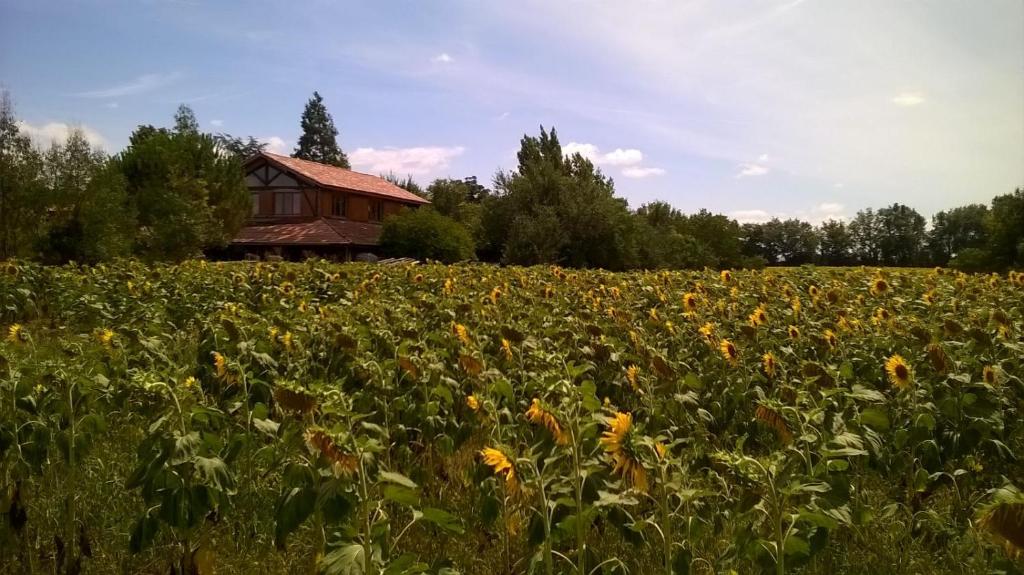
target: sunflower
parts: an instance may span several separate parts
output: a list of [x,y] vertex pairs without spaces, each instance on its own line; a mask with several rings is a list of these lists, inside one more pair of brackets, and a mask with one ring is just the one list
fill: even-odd
[[774,377],[776,372],[777,364],[776,359],[771,352],[767,352],[762,355],[762,362],[765,374],[770,378]]
[[994,385],[997,381],[997,374],[995,370],[992,366],[985,366],[983,369],[983,379],[986,384],[990,385]]
[[626,372],[626,376],[627,380],[635,392],[639,389],[638,377],[639,373],[639,368],[634,364],[630,364],[627,368]]
[[823,338],[828,345],[830,349],[834,349],[838,346],[838,341],[837,337],[833,331],[829,329],[826,329],[823,335]]
[[987,532],[997,543],[1001,543],[1011,558],[1024,558],[1024,496],[1015,487],[1004,487],[997,490],[993,502],[985,506],[979,514],[976,525]]
[[714,326],[711,322],[706,322],[703,326],[699,328],[699,332],[705,339],[709,344],[714,344],[715,340],[714,330]]
[[511,360],[513,356],[510,340],[503,338],[501,340],[501,350],[503,354],[507,360]]
[[780,413],[773,409],[764,405],[759,405],[755,411],[755,415],[756,419],[762,422],[774,431],[779,440],[783,443],[788,443],[792,441],[793,435],[789,428],[787,423]]
[[462,324],[458,323],[452,323],[452,329],[453,333],[462,343],[470,346],[471,342],[467,327]]
[[505,476],[506,486],[509,490],[514,491],[517,489],[518,485],[514,463],[501,451],[494,448],[485,448],[479,452],[484,463],[492,468],[493,473]]
[[14,343],[18,343],[24,340],[24,334],[22,325],[16,323],[9,326],[8,330],[7,341]]
[[609,424],[609,430],[605,431],[600,440],[605,452],[611,456],[613,467],[613,474],[622,476],[627,482],[640,491],[646,491],[648,487],[646,471],[633,452],[628,440],[628,436],[632,423],[632,415],[628,413],[617,412]]
[[809,286],[808,291],[809,295],[813,298],[817,297],[819,293],[819,289],[816,285],[813,285]]
[[190,389],[196,386],[197,382],[196,378],[192,376],[189,376],[183,380],[182,385],[185,389]]
[[722,270],[720,273],[720,278],[723,283],[728,283],[732,280],[732,275],[730,271],[728,270]]
[[112,342],[115,335],[113,331],[107,328],[104,328],[97,333],[97,339],[104,347],[109,348],[112,346]]
[[226,358],[219,352],[212,352],[213,360],[216,376],[219,378],[225,378],[228,374]]
[[802,308],[802,303],[799,297],[793,297],[791,300],[791,308],[795,316],[799,314]]
[[788,336],[794,340],[799,339],[800,335],[800,331],[796,326],[790,325],[788,328]]
[[542,425],[547,428],[558,444],[563,445],[568,444],[570,439],[567,433],[565,433],[555,416],[543,406],[541,402],[538,398],[534,398],[530,407],[525,414],[528,420],[533,423]]
[[759,326],[767,322],[767,314],[763,306],[758,306],[748,317],[750,325],[753,327]]
[[356,455],[344,451],[326,431],[317,427],[307,429],[303,436],[307,447],[311,453],[321,455],[331,463],[332,469],[336,477],[350,477],[357,473],[359,462]]
[[722,355],[729,363],[734,364],[738,361],[738,352],[734,344],[727,339],[723,339],[720,344],[720,351]]
[[492,304],[497,304],[498,300],[502,297],[502,291],[500,287],[494,287],[490,293],[489,298]]
[[475,395],[468,395],[466,398],[466,403],[469,408],[474,412],[479,411],[480,407],[479,401]]
[[688,313],[692,313],[696,312],[698,304],[697,295],[691,292],[687,292],[689,293],[684,294],[682,299],[683,303],[684,310]]
[[870,292],[872,295],[879,296],[885,294],[889,289],[889,285],[886,280],[880,277],[876,277],[870,284]]
[[902,388],[906,388],[911,385],[913,378],[912,370],[901,355],[894,354],[885,362],[885,370],[892,385]]

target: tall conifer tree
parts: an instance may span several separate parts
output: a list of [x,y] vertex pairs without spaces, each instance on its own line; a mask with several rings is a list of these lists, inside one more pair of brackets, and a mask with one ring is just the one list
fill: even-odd
[[301,118],[301,125],[303,132],[298,142],[298,146],[293,153],[292,157],[314,161],[343,168],[350,169],[350,165],[347,157],[338,144],[336,138],[338,131],[334,124],[333,119],[327,110],[322,98],[318,92],[314,92],[313,96],[307,103]]

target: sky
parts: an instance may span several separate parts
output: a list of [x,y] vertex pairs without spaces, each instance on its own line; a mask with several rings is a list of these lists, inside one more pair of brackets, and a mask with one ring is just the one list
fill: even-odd
[[688,213],[705,207],[744,222],[791,216],[815,222],[852,217],[860,209],[904,203],[927,215],[960,205],[985,202],[1024,184],[1024,0],[376,0],[372,1],[308,0],[0,0],[0,85],[10,91],[22,128],[43,145],[75,125],[111,154],[123,149],[137,124],[169,125],[179,103],[192,106],[204,130],[261,138],[274,152],[291,153],[298,137],[300,111],[315,89],[323,96],[354,168],[369,173],[395,172],[427,185],[433,178],[475,176],[488,183],[496,171],[515,169],[520,138],[554,126],[567,153],[580,152],[595,161],[633,208],[661,199]]

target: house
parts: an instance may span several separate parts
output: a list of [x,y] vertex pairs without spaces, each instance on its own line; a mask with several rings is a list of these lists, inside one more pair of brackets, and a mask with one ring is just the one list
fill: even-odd
[[233,253],[274,254],[293,260],[309,253],[348,261],[360,253],[376,253],[383,219],[405,207],[414,208],[430,202],[379,177],[314,162],[262,151],[245,162],[245,180],[251,195],[251,212],[248,221],[230,244]]

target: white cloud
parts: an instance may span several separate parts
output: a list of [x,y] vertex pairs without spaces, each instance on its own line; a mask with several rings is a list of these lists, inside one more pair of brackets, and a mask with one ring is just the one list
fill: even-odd
[[603,162],[612,166],[634,166],[640,164],[643,160],[643,155],[641,151],[636,149],[623,149],[619,148],[604,155]]
[[774,218],[782,220],[794,218],[815,225],[819,225],[823,222],[829,220],[845,221],[851,219],[845,214],[845,205],[835,202],[824,202],[809,209],[790,212],[771,212],[761,209],[752,209],[732,211],[728,214],[739,223],[764,223]]
[[215,127],[222,127],[224,122],[222,122],[224,121],[219,119],[215,119],[210,121],[210,124]]
[[19,131],[29,136],[36,146],[47,147],[54,143],[63,143],[74,129],[81,130],[86,139],[92,146],[106,149],[107,141],[95,130],[84,125],[75,125],[59,122],[51,122],[37,126],[20,120],[17,124]]
[[765,165],[769,160],[769,156],[766,152],[759,156],[755,162],[750,162],[741,164],[738,166],[739,172],[734,176],[738,178],[766,175],[771,170]]
[[174,82],[181,77],[181,73],[176,72],[168,74],[146,74],[124,83],[105,88],[77,93],[76,96],[84,98],[99,98],[106,99],[134,95],[154,90]]
[[119,103],[115,101],[116,102],[110,102],[106,104],[105,105],[106,108],[111,109],[115,109],[119,108]]
[[643,178],[662,175],[666,173],[664,169],[656,167],[648,167],[642,166],[644,156],[640,150],[631,148],[627,149],[619,148],[607,153],[602,153],[596,145],[587,143],[570,142],[562,147],[563,155],[570,156],[578,153],[585,158],[598,165],[603,166],[622,168],[621,172],[624,177],[631,178]]
[[431,58],[432,63],[448,64],[453,62],[455,60],[447,53],[443,52]]
[[773,215],[764,210],[756,209],[749,210],[739,210],[731,212],[728,214],[740,224],[749,223],[763,223],[772,219]]
[[924,102],[924,97],[916,93],[903,93],[892,98],[892,102],[898,106],[909,107],[916,106]]
[[267,144],[266,151],[273,153],[285,155],[289,153],[289,147],[287,142],[279,136],[268,136],[257,138],[258,141]]
[[354,168],[370,173],[387,173],[391,172],[401,175],[421,175],[435,173],[448,167],[452,159],[461,155],[465,150],[463,146],[446,147],[435,146],[431,147],[389,148],[378,149],[369,147],[358,148],[349,154],[350,161]]
[[638,179],[653,176],[660,176],[666,173],[665,169],[654,167],[638,167],[637,166],[624,168],[622,171],[622,175],[628,178],[634,178]]
[[506,119],[510,117],[510,112],[505,111],[497,117],[497,120],[501,121]]
[[746,163],[739,166],[739,171],[735,177],[739,178],[764,175],[768,173],[769,169],[762,165],[754,163]]

